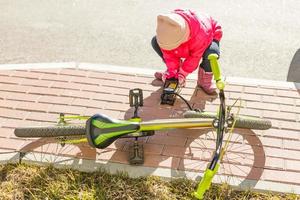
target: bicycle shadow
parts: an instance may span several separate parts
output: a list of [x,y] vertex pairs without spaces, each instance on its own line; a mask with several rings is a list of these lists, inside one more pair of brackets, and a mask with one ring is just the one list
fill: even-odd
[[[206,168],[207,164],[210,160],[215,147],[215,136],[211,129],[203,129],[199,130],[195,129],[177,130],[157,131],[155,135],[139,138],[139,142],[144,145],[144,150],[145,154],[143,166],[147,167],[147,171],[143,175],[150,175],[154,173],[158,167],[161,168],[171,169],[170,177],[189,177],[189,172],[203,172]],[[89,147],[87,143],[81,144],[60,146],[55,139],[43,138],[32,141],[28,141],[20,150],[28,160],[34,160],[41,162],[53,163],[57,165],[69,162],[72,167],[79,168],[84,168],[85,165],[90,165],[90,162],[96,163],[101,155],[109,154],[108,162],[118,162],[118,155],[115,150],[124,154],[128,154],[130,145],[132,144],[133,138],[120,138],[113,144],[113,148],[101,149],[94,149]],[[233,182],[231,177],[233,176],[244,179],[239,182],[239,186],[246,187],[254,187],[262,174],[266,159],[262,145],[259,139],[252,130],[240,130],[236,129],[234,133],[234,140],[230,143],[234,148],[226,154],[221,168],[219,174],[227,176],[222,181],[227,182]],[[151,83],[159,88],[155,91],[145,91],[144,106],[139,109],[139,115],[145,121],[153,119],[170,118],[177,118],[182,117],[183,112],[188,109],[184,102],[177,98],[174,106],[160,105],[161,84],[155,80]],[[190,102],[194,108],[205,110],[209,103],[216,101],[216,97],[206,95],[201,89],[195,88],[187,83],[187,87],[182,90],[181,94],[185,97],[190,97]],[[130,119],[133,115],[133,108],[129,108],[124,114],[124,119]],[[232,173],[232,165],[241,171],[237,175]],[[195,178],[200,180],[200,175]]]
[[[149,175],[158,167],[166,167],[167,164],[172,169],[171,173],[171,177],[188,177],[189,175],[181,172],[184,171],[193,171],[202,172],[206,169],[207,163],[211,161],[212,154],[215,148],[215,143],[216,137],[212,131],[208,129],[180,129],[178,130],[156,131],[155,135],[144,138],[141,141],[145,148],[145,159],[144,166],[154,167],[153,171],[148,171]],[[265,154],[260,140],[252,130],[235,129],[233,136],[234,139],[228,144],[233,147],[224,157],[222,166],[219,174],[226,175],[221,182],[233,183],[236,184],[237,180],[230,180],[232,176],[239,177],[239,186],[245,188],[250,188],[255,186],[260,179],[262,175],[266,160]],[[182,100],[177,99],[174,106],[160,105],[160,95],[163,89],[159,89],[144,97],[144,106],[139,111],[140,117],[145,121],[153,119],[172,118],[181,118],[184,111],[189,109]],[[188,83],[186,88],[182,89],[181,94],[186,98],[190,97],[189,101],[192,107],[201,110],[212,109],[216,110],[216,105],[212,104],[217,101],[217,96],[207,95],[200,89]],[[133,108],[127,110],[124,116],[125,119],[130,119],[133,114]],[[123,150],[127,151],[130,144],[130,139],[127,139]],[[123,141],[117,140],[115,146],[122,148]],[[154,80],[151,84],[160,87],[162,84]],[[235,166],[235,171],[231,168]],[[198,176],[197,179],[202,178]]]
[[82,168],[85,164],[85,159],[90,160],[96,160],[97,150],[91,147],[87,143],[71,144],[62,144],[58,142],[56,138],[40,138],[35,140],[27,141],[19,151],[19,162],[27,161],[35,163],[46,163],[52,165],[58,166],[60,165],[64,166],[67,164],[72,167],[78,168]]

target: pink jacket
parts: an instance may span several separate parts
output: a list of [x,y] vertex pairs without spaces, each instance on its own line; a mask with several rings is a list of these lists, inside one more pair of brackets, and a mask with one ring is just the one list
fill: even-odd
[[[176,76],[179,70],[185,76],[197,69],[200,60],[204,52],[214,39],[215,40],[220,41],[222,34],[221,26],[213,19],[211,17],[201,14],[188,10],[175,9],[175,12],[183,17],[188,23],[190,30],[190,36],[189,40],[181,45],[175,49],[171,50],[167,50],[161,49],[163,54],[164,59],[168,69],[169,74],[169,78]],[[185,58],[182,64],[181,66],[181,58]]]

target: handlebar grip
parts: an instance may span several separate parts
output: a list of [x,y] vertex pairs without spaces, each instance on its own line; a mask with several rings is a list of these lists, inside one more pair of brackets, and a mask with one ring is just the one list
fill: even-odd
[[212,70],[214,76],[214,80],[218,81],[221,80],[221,75],[220,68],[218,62],[218,60],[217,60],[219,56],[216,54],[211,54],[208,56],[208,60],[209,59]]
[[215,82],[216,80],[216,85],[218,89],[223,90],[225,86],[225,84],[222,80],[221,75],[221,71],[219,65],[218,60],[217,60],[219,56],[218,55],[213,53],[214,54],[209,54],[208,59],[210,62],[211,67],[213,74]]

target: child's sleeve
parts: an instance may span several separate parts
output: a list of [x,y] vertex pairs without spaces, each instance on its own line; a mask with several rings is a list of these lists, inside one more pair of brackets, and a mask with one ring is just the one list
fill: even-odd
[[211,17],[210,18],[212,24],[213,34],[213,39],[219,41],[221,40],[223,34],[222,29],[219,23]]
[[180,58],[179,58],[171,52],[169,51],[162,50],[164,60],[167,67],[167,71],[169,72],[169,76],[171,76],[166,78],[170,78],[173,77],[177,75],[177,72],[180,66]]
[[190,56],[183,62],[182,69],[185,73],[186,72],[185,76],[191,73],[197,69],[202,56],[205,50],[206,49],[201,48],[197,48],[192,50],[191,49]]

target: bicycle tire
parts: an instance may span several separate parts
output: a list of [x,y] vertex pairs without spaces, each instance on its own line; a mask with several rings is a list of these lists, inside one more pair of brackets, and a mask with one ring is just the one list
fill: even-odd
[[[271,128],[272,126],[272,124],[270,120],[262,119],[254,117],[244,116],[237,116],[239,117],[235,117],[236,122],[234,127],[237,128],[255,129],[258,130],[266,130]],[[216,118],[217,116],[215,113],[205,112],[190,111],[187,111],[184,113],[184,117],[187,118]],[[231,127],[230,124],[229,127]]]
[[74,136],[85,135],[86,131],[85,126],[84,124],[80,125],[76,125],[72,124],[73,125],[60,125],[54,126],[56,125],[50,126],[45,126],[25,127],[21,127],[17,128],[14,130],[14,134],[18,137],[50,137],[69,136]]

